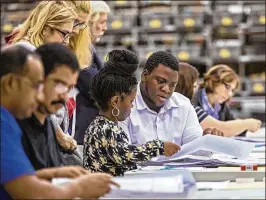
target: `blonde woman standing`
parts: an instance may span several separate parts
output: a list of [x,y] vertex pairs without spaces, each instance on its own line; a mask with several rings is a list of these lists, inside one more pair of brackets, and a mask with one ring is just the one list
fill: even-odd
[[103,1],[91,1],[91,10],[92,8],[91,16],[89,22],[89,26],[92,39],[92,43],[91,47],[93,54],[93,59],[92,63],[89,67],[82,70],[80,72],[77,84],[77,88],[79,92],[76,98],[76,109],[73,116],[72,131],[72,136],[76,139],[78,144],[82,146],[84,139],[84,134],[86,130],[89,125],[98,114],[99,110],[94,103],[95,102],[91,97],[90,93],[92,81],[93,77],[98,73],[98,71],[104,67],[103,60],[97,54],[97,52],[94,46],[100,39],[104,34],[107,29],[107,21],[108,15],[111,11],[109,6]]
[[71,0],[73,1],[66,1],[67,5],[68,5],[74,9],[78,16],[78,20],[75,20],[73,30],[72,32],[73,34],[70,40],[69,46],[77,57],[79,61],[80,67],[82,69],[87,67],[91,65],[92,59],[92,53],[90,49],[91,43],[90,29],[87,25],[90,19],[91,13],[91,2],[89,1],[75,1]]
[[31,50],[34,50],[41,45],[46,43],[57,42],[67,45],[69,44],[69,39],[71,35],[73,30],[74,20],[78,17],[75,11],[70,7],[63,1],[43,1],[38,4],[36,8],[34,8],[30,15],[22,25],[18,27],[17,31],[18,31],[14,38],[12,39],[11,43],[21,45]]
[[77,57],[79,61],[80,66],[84,68],[90,65],[92,57],[91,52],[88,46],[91,42],[90,32],[87,26],[89,19],[91,10],[90,5],[90,1],[41,1],[37,6],[31,13],[24,23],[15,29],[7,38],[7,43],[12,44],[16,43],[17,44],[25,46],[30,50],[34,50],[41,45],[46,43],[57,42],[70,46],[74,53]]

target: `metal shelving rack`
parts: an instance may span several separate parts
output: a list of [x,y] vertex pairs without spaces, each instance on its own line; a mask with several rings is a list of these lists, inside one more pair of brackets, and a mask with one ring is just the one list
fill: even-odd
[[[232,1],[181,1],[155,0],[133,1],[120,0],[116,1],[105,1],[110,5],[112,12],[108,18],[108,30],[105,35],[97,45],[98,54],[104,59],[106,54],[113,49],[127,48],[134,51],[138,54],[141,61],[140,68],[143,67],[147,57],[153,52],[159,50],[166,50],[172,52],[180,60],[188,62],[198,68],[201,77],[209,68],[215,64],[222,63],[230,65],[238,73],[241,78],[241,87],[233,100],[233,104],[239,105],[238,116],[246,116],[252,114],[253,112],[265,114],[265,2],[252,0]],[[2,37],[1,40],[3,45],[3,36],[7,35],[12,28],[23,21],[27,14],[29,8],[37,3],[33,0],[28,3],[19,3],[20,12],[16,12],[16,3],[2,5],[1,10]],[[246,106],[248,102],[259,102],[254,106]],[[265,115],[263,119],[265,122]]]

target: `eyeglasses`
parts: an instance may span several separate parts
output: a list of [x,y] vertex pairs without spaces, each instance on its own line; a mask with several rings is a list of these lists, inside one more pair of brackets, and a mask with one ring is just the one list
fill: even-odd
[[74,28],[78,27],[80,30],[85,30],[83,29],[87,28],[87,24],[84,22],[80,22],[79,24],[79,21],[76,25],[75,23],[73,27]]
[[38,92],[36,93],[38,93],[42,92],[44,87],[44,83],[42,82],[35,83],[26,76],[24,75],[18,75],[18,79],[19,78],[23,77],[26,82],[25,83],[35,90]]
[[63,31],[57,28],[53,27],[51,27],[60,33],[61,33],[63,37],[62,44],[66,39],[67,37],[71,37],[71,35],[72,33],[67,31]]
[[56,93],[61,94],[67,93],[71,91],[70,90],[74,87],[70,87],[66,86],[67,85],[63,83],[58,80],[56,80],[52,78],[47,78],[47,80],[51,80],[52,81],[54,86],[53,86]]
[[54,88],[57,93],[60,94],[69,93],[70,91],[73,87],[68,87],[62,83],[56,83]]

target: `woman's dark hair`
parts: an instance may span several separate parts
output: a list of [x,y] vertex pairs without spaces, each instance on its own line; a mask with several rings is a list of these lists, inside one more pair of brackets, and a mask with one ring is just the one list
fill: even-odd
[[95,76],[92,81],[92,88],[91,93],[92,97],[97,103],[100,109],[104,110],[108,109],[108,101],[114,96],[118,94],[120,95],[124,93],[128,95],[131,93],[132,88],[136,87],[137,83],[137,79],[134,74],[138,67],[139,61],[137,55],[131,51],[127,50],[112,50],[107,56],[107,62],[105,63],[105,67],[100,70]]
[[179,65],[179,75],[178,84],[176,85],[175,92],[177,92],[185,96],[191,100],[193,96],[194,90],[193,86],[196,81],[198,80],[199,76],[198,70],[196,68],[189,64],[184,62],[180,62]]

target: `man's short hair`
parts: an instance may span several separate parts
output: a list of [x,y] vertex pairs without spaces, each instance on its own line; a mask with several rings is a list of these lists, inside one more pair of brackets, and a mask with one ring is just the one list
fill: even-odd
[[45,76],[48,76],[54,69],[60,65],[64,65],[69,68],[74,72],[79,71],[79,64],[77,59],[73,52],[67,47],[59,43],[47,43],[37,48],[36,51],[41,57],[44,66]]
[[10,73],[23,73],[24,69],[25,70],[27,59],[30,56],[32,56],[39,60],[40,60],[40,57],[35,53],[29,50],[24,47],[17,45],[13,46],[12,46],[1,49],[0,64],[1,62],[0,73],[0,77]]
[[176,57],[174,57],[171,53],[164,51],[159,51],[154,53],[148,58],[148,59],[144,68],[144,70],[146,70],[150,73],[160,64],[161,64],[172,69],[176,71],[179,71],[179,63]]

